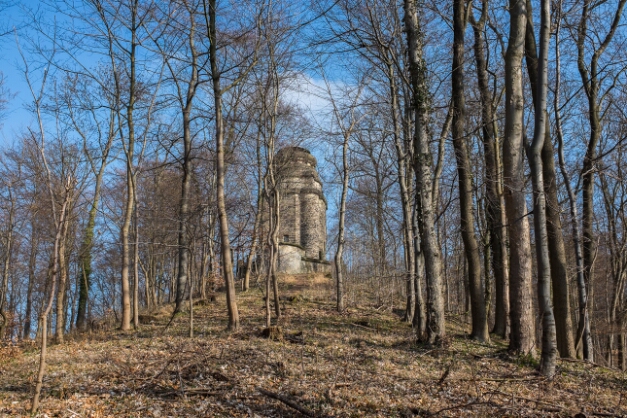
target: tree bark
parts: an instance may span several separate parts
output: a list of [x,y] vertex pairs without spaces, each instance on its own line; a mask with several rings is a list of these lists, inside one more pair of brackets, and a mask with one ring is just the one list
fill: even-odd
[[537,68],[538,81],[536,87],[534,137],[530,149],[529,156],[534,197],[533,202],[537,265],[538,269],[538,301],[540,310],[542,329],[542,349],[540,370],[545,376],[552,377],[555,373],[557,354],[556,327],[551,298],[551,273],[549,257],[549,246],[547,228],[545,187],[543,175],[542,150],[545,138],[547,119],[548,68],[548,52],[550,32],[550,5],[549,0],[542,0],[539,57]]
[[482,139],[484,151],[486,192],[485,203],[486,221],[489,232],[489,240],[491,252],[491,264],[494,275],[496,295],[495,300],[495,320],[493,332],[503,338],[507,337],[509,327],[508,323],[509,313],[509,277],[505,229],[505,211],[502,204],[502,188],[499,163],[499,145],[497,141],[496,122],[493,103],[494,99],[489,87],[488,66],[486,60],[484,31],[488,13],[487,1],[483,1],[481,17],[479,21],[472,20],[474,39],[474,49],[478,84],[481,103],[481,111]]
[[189,211],[189,204],[191,184],[193,172],[192,153],[192,115],[193,103],[198,85],[198,54],[195,47],[195,16],[192,10],[188,8],[190,28],[188,34],[189,53],[191,57],[189,65],[191,73],[187,84],[187,88],[184,98],[179,87],[179,80],[176,76],[175,72],[170,69],[177,85],[183,121],[183,148],[181,196],[179,206],[178,259],[177,290],[175,312],[180,312],[184,303],[190,274],[190,266]]
[[262,168],[261,151],[260,136],[258,132],[256,139],[257,174],[257,197],[255,218],[253,232],[251,239],[251,247],[247,261],[245,275],[242,285],[242,290],[246,292],[250,287],[250,277],[253,264],[253,259],[257,251],[260,232],[262,208],[263,206],[263,181]]
[[[589,36],[588,31],[588,22],[593,0],[584,0],[581,18],[577,32],[577,64],[584,91],[588,102],[588,118],[590,125],[590,133],[582,169],[582,201],[583,205],[582,218],[583,276],[585,284],[588,288],[588,292],[580,284],[580,309],[585,309],[588,301],[586,293],[591,293],[594,277],[593,267],[596,250],[595,239],[593,227],[594,209],[594,178],[596,170],[597,149],[602,131],[602,122],[599,96],[601,87],[599,77],[599,59],[603,54],[612,40],[621,20],[623,10],[627,0],[620,0],[607,33],[599,45],[595,45],[594,51],[590,58],[590,62],[586,63],[585,43]],[[584,359],[593,362],[592,345],[584,342]],[[579,324],[578,341],[585,333],[586,324],[585,320]],[[588,334],[588,341],[592,338]],[[579,316],[585,316],[584,312]]]
[[8,234],[4,243],[4,259],[2,277],[2,281],[0,284],[0,319],[3,323],[0,323],[0,342],[4,339],[8,322],[8,318],[5,310],[5,306],[7,298],[12,252],[14,236],[14,221],[15,201],[12,189],[12,183],[7,186],[10,202],[8,222]]
[[[48,320],[48,316],[52,309],[60,266],[59,260],[61,247],[61,243],[64,238],[64,229],[67,222],[67,213],[70,202],[70,194],[69,189],[73,186],[72,179],[69,175],[66,180],[64,200],[58,213],[54,206],[56,204],[49,171],[46,164],[46,169],[48,172],[49,193],[53,207],[52,209],[56,232],[53,250],[53,261],[51,274],[50,293],[43,311],[40,316],[41,326],[41,348],[38,371],[35,389],[31,404],[31,415],[35,414],[39,407],[39,401],[44,378],[47,358]],[[42,147],[42,157],[44,152]]]
[[215,136],[216,146],[216,188],[218,215],[220,231],[222,271],[226,284],[227,308],[229,320],[227,328],[231,331],[238,331],[240,324],[236,297],[231,254],[228,215],[226,209],[224,186],[226,169],[224,158],[224,122],[223,118],[222,101],[221,75],[218,68],[216,19],[217,15],[216,0],[204,0],[205,10],[205,15],[208,19],[208,23],[210,46],[209,56],[213,89],[216,132]]
[[34,220],[31,220],[31,238],[28,267],[28,282],[25,312],[25,318],[22,337],[29,340],[32,326],[32,320],[33,290],[36,278],[35,275],[38,247],[38,235],[35,231],[35,227]]
[[65,300],[66,296],[67,272],[66,251],[67,221],[61,227],[62,231],[61,240],[59,244],[57,279],[58,284],[56,302],[56,318],[55,331],[56,341],[59,345],[64,343],[66,308]]
[[471,299],[472,323],[471,337],[480,341],[489,341],[489,337],[484,290],[481,279],[481,263],[478,244],[475,234],[473,200],[472,172],[470,166],[470,159],[465,134],[464,61],[464,51],[466,20],[466,13],[465,0],[453,0],[453,25],[454,31],[452,81],[452,100],[453,118],[452,125],[453,143],[457,165],[459,184],[461,233],[464,244],[465,255],[468,265],[468,280]]
[[136,98],[136,53],[138,45],[137,34],[138,29],[137,16],[139,4],[137,0],[133,0],[130,6],[131,12],[131,20],[130,25],[131,37],[131,41],[129,53],[129,96],[126,111],[128,143],[124,145],[124,151],[126,159],[126,202],[123,217],[123,222],[120,233],[122,249],[121,284],[122,289],[121,298],[122,312],[121,329],[124,331],[130,330],[131,324],[130,268],[131,264],[130,247],[130,229],[133,213],[135,209],[135,192],[134,165],[135,135],[134,114]]
[[[547,112],[544,116],[544,137],[540,154],[542,170],[545,214],[549,256],[551,282],[553,287],[553,299],[555,306],[555,315],[557,343],[560,356],[573,358],[576,356],[573,335],[566,256],[561,224],[557,191],[553,146],[550,131],[550,126]],[[541,81],[540,68],[533,23],[533,17],[531,1],[527,0],[527,19],[525,45],[525,51],[527,67],[534,105],[538,106],[542,96],[540,93]],[[532,155],[530,155],[530,165],[534,164],[531,160]],[[534,207],[534,215],[537,213]],[[536,242],[538,237],[536,233]]]
[[350,133],[343,132],[342,157],[342,185],[338,217],[338,236],[336,253],[334,259],[336,271],[336,293],[337,303],[336,308],[338,312],[343,312],[345,308],[344,297],[344,277],[342,256],[343,252],[345,236],[345,222],[346,204],[348,192],[349,180],[348,153],[348,149]]
[[506,112],[504,146],[503,154],[505,198],[510,244],[510,286],[509,290],[511,326],[510,349],[523,354],[532,353],[535,345],[535,322],[532,305],[532,286],[530,236],[525,195],[525,186],[523,156],[523,128],[524,94],[522,86],[522,61],[524,53],[526,14],[525,0],[509,0],[510,26],[509,39],[505,61]]
[[407,36],[412,92],[412,99],[415,115],[414,138],[414,168],[416,180],[416,206],[417,220],[420,237],[421,252],[424,258],[426,277],[427,304],[426,311],[426,342],[433,344],[440,343],[446,333],[442,289],[440,249],[435,230],[435,213],[432,184],[433,173],[427,126],[429,113],[429,93],[426,82],[426,70],[422,52],[423,44],[421,30],[418,19],[416,0],[404,0],[404,17]]

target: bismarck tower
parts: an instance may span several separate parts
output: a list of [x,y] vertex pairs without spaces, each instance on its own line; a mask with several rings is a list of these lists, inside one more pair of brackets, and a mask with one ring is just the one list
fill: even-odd
[[316,168],[317,162],[314,156],[306,149],[299,147],[287,147],[281,149],[276,156],[276,160],[279,173],[280,207],[279,257],[278,272],[293,274],[315,272],[325,273],[330,271],[330,264],[326,259],[326,217],[327,203],[322,190],[322,183]]

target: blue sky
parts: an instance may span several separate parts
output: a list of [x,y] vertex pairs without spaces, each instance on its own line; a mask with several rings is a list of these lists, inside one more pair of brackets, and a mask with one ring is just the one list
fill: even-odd
[[25,109],[30,101],[30,94],[24,78],[22,60],[19,54],[16,41],[21,35],[22,30],[26,26],[28,13],[25,11],[39,6],[40,1],[24,0],[3,11],[0,21],[4,22],[0,28],[0,33],[6,33],[0,40],[0,71],[4,74],[5,88],[9,94],[9,101],[7,108],[0,121],[0,145],[4,146],[12,143],[15,137],[21,133],[33,120],[32,115]]

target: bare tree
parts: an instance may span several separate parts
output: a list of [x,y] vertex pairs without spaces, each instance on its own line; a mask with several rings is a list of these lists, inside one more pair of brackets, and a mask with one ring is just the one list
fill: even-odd
[[584,359],[591,361],[592,351],[592,345],[588,305],[588,296],[584,274],[581,228],[580,229],[576,195],[571,184],[571,178],[567,170],[564,154],[564,139],[560,106],[561,82],[561,65],[560,36],[562,17],[562,1],[559,0],[557,10],[555,36],[555,53],[556,69],[553,108],[555,121],[556,134],[558,145],[558,155],[559,165],[568,197],[570,213],[570,219],[575,255],[575,261],[579,309],[579,323],[576,341],[578,346],[583,347]]
[[[549,255],[550,273],[555,314],[557,346],[561,356],[575,358],[575,352],[570,304],[570,297],[566,255],[561,224],[554,158],[554,150],[551,136],[548,115],[544,119],[544,140],[541,151],[541,159],[544,194],[547,240]],[[526,61],[534,105],[537,111],[538,102],[542,101],[541,88],[541,69],[533,24],[533,15],[531,2],[527,0],[527,17],[525,47]],[[531,150],[528,154],[531,167],[535,163],[531,161],[533,157]],[[538,204],[538,199],[534,199],[534,204]],[[534,216],[537,211],[534,207]],[[538,236],[536,240],[542,238]]]
[[508,335],[509,303],[509,273],[507,259],[505,210],[503,205],[502,192],[502,179],[500,173],[501,160],[500,145],[498,139],[498,124],[495,110],[496,92],[490,92],[488,66],[485,47],[485,29],[488,16],[488,7],[489,1],[482,1],[480,19],[476,20],[471,12],[470,19],[473,28],[475,64],[479,92],[481,103],[481,117],[482,139],[484,149],[486,193],[485,211],[489,237],[492,269],[494,274],[496,292],[494,316],[495,320],[493,332],[504,338]]
[[333,115],[342,139],[342,160],[340,172],[341,186],[340,200],[338,211],[338,221],[337,244],[334,260],[336,275],[336,308],[338,312],[342,312],[346,309],[345,300],[345,268],[343,258],[346,230],[346,206],[349,189],[350,175],[351,169],[349,163],[350,140],[361,119],[358,114],[356,114],[365,80],[359,80],[356,92],[345,91],[341,92],[343,97],[349,99],[349,103],[345,106],[335,98],[331,85],[323,72],[328,98],[333,108]]
[[[594,177],[597,170],[597,149],[602,131],[601,100],[601,75],[603,68],[599,66],[599,61],[613,39],[622,17],[624,8],[627,0],[619,0],[607,32],[604,37],[591,37],[589,33],[589,22],[594,5],[592,0],[584,0],[577,32],[577,65],[588,104],[588,117],[590,125],[590,133],[582,168],[582,199],[583,203],[582,218],[583,271],[585,283],[590,287],[594,281],[593,267],[595,256],[595,239],[593,227],[594,207]],[[591,44],[593,52],[588,63],[586,61],[586,50],[587,40],[597,39],[601,42]],[[585,320],[580,322],[577,335],[577,345],[585,333]],[[590,350],[583,355],[587,361],[593,361],[593,354],[590,349],[592,345],[584,344],[584,350]],[[580,289],[580,303],[587,303],[587,298],[582,296],[582,289]],[[580,305],[580,309],[585,309],[586,305]],[[579,314],[585,317],[584,313]]]
[[[40,314],[41,328],[41,348],[36,385],[31,404],[31,414],[35,414],[39,406],[39,401],[45,373],[46,364],[48,328],[48,316],[51,311],[56,291],[57,283],[60,270],[62,243],[66,239],[69,206],[71,205],[75,183],[74,174],[70,169],[62,179],[61,196],[54,184],[53,177],[46,154],[46,132],[44,125],[42,111],[46,85],[55,51],[51,51],[45,65],[38,92],[31,80],[31,74],[27,60],[20,48],[24,67],[25,78],[33,100],[33,108],[38,126],[38,133],[31,132],[32,143],[38,150],[43,173],[38,173],[46,184],[54,224],[55,236],[52,257],[53,261],[49,287],[50,291],[45,307]],[[57,323],[62,321],[57,311]],[[59,331],[57,327],[57,338],[59,338]],[[63,329],[60,330],[62,336]]]
[[[222,267],[227,289],[227,307],[229,319],[228,329],[235,331],[239,329],[239,315],[236,298],[230,242],[228,214],[226,208],[224,187],[226,174],[225,155],[225,132],[223,108],[223,94],[240,83],[245,78],[256,63],[257,44],[253,44],[250,50],[247,49],[243,60],[234,66],[239,72],[230,83],[225,86],[222,85],[222,77],[225,70],[220,67],[221,59],[218,53],[218,39],[217,20],[218,12],[216,0],[203,0],[203,14],[205,21],[206,34],[209,42],[209,53],[210,77],[212,84],[215,118],[216,164],[216,195],[220,233]],[[247,28],[243,30],[248,33]]]
[[4,255],[3,253],[4,260],[2,270],[2,280],[0,283],[0,319],[2,322],[0,325],[0,342],[5,336],[5,332],[8,321],[7,311],[5,313],[5,307],[9,284],[9,279],[11,260],[13,253],[14,238],[16,201],[16,197],[14,193],[14,187],[12,179],[8,179],[6,186],[5,184],[8,196],[8,218],[6,227],[7,229],[6,234],[3,238],[2,242]]
[[471,337],[481,341],[489,341],[489,336],[484,289],[481,280],[481,263],[474,225],[472,173],[470,166],[470,158],[466,141],[465,122],[464,71],[464,49],[467,12],[464,0],[455,0],[453,4],[453,28],[454,32],[452,74],[452,107],[453,113],[452,126],[453,142],[457,164],[459,183],[461,233],[464,243],[465,254],[468,265],[468,280],[471,299],[472,321],[472,328]]
[[510,312],[511,322],[510,349],[525,354],[531,353],[535,345],[535,324],[532,305],[532,284],[530,244],[530,234],[525,196],[524,162],[523,157],[523,129],[524,95],[522,85],[522,61],[524,53],[524,46],[526,19],[526,0],[509,0],[510,27],[509,38],[505,61],[506,108],[505,134],[503,147],[504,181],[504,191],[507,215],[510,245]]
[[549,256],[549,241],[547,230],[546,200],[543,173],[542,152],[545,136],[547,113],[548,73],[548,54],[550,34],[550,4],[548,0],[543,0],[541,10],[540,46],[537,70],[538,80],[536,87],[534,137],[529,152],[534,197],[533,201],[535,242],[536,246],[538,273],[538,297],[542,327],[542,353],[540,369],[544,375],[552,377],[555,373],[557,354],[556,329],[551,298],[551,270]]
[[[176,302],[174,312],[179,312],[182,308],[190,282],[190,241],[189,237],[190,197],[193,170],[192,139],[194,135],[192,129],[194,101],[201,81],[199,71],[202,64],[200,54],[196,45],[197,31],[195,26],[200,4],[193,1],[183,1],[181,5],[184,12],[178,13],[175,7],[175,16],[166,16],[174,33],[170,34],[171,40],[166,41],[167,45],[162,46],[157,43],[160,48],[176,91],[175,99],[180,109],[183,133],[182,138],[183,148],[181,160],[182,174],[181,194],[179,206],[178,237],[178,258]],[[182,50],[186,52],[182,62],[176,62]],[[186,36],[181,38],[181,32]]]
[[419,23],[417,5],[416,0],[404,0],[403,5],[408,47],[410,75],[412,90],[412,105],[415,116],[413,145],[414,149],[414,168],[416,180],[416,211],[420,237],[420,246],[425,265],[427,302],[426,341],[432,344],[439,343],[445,334],[444,309],[442,292],[441,261],[439,245],[435,230],[435,218],[432,185],[433,172],[427,125],[429,114],[429,93],[426,83],[426,66],[423,56],[422,30]]

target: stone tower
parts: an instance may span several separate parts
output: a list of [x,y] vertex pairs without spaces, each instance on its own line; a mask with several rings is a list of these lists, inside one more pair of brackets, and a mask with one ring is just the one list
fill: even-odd
[[326,217],[327,203],[322,190],[322,183],[316,169],[317,161],[308,150],[298,147],[287,147],[280,150],[276,156],[277,169],[280,180],[280,231],[279,238],[280,242],[278,271],[287,273],[329,272],[330,264],[326,260]]

